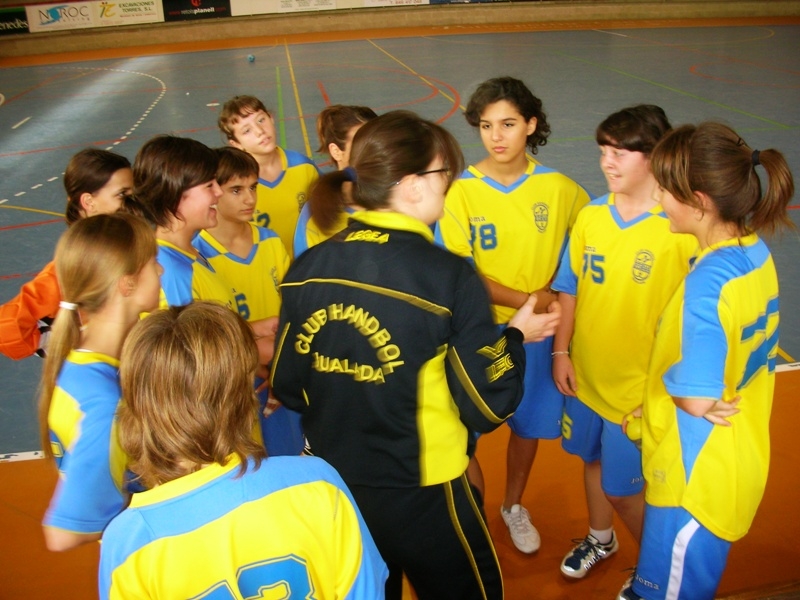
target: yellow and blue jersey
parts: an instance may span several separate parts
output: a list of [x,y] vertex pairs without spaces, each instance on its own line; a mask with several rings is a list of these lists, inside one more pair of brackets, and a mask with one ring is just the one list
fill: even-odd
[[[744,237],[715,244],[700,253],[691,270],[668,303],[661,318],[653,350],[644,404],[643,425],[643,466],[647,484],[645,501],[654,506],[683,507],[700,523],[721,539],[735,541],[747,533],[764,492],[770,456],[769,423],[774,387],[774,372],[778,341],[778,279],[768,247],[754,233]],[[730,427],[715,426],[702,417],[693,417],[674,404],[673,397],[732,400],[739,395],[739,413],[729,418]]]
[[[437,242],[452,252],[471,261],[481,274],[507,287],[528,293],[545,287],[555,274],[567,237],[580,209],[589,201],[589,195],[583,188],[566,176],[529,159],[525,173],[510,186],[502,185],[470,166],[451,187],[446,198],[444,215],[437,224],[436,233]],[[514,308],[492,305],[495,323],[506,323],[515,312]]]
[[219,276],[232,288],[238,313],[246,320],[253,321],[278,316],[280,309],[280,296],[278,288],[289,266],[289,257],[286,249],[275,231],[251,224],[253,246],[246,259],[230,252],[207,231],[202,231],[193,239],[193,245]]
[[658,319],[665,305],[688,272],[690,259],[699,248],[694,236],[671,233],[668,219],[659,205],[627,222],[620,217],[613,193],[594,200],[581,210],[571,233],[568,247],[552,287],[556,290],[576,296],[574,331],[570,349],[577,380],[578,398],[602,417],[615,423],[621,423],[623,417],[641,405],[651,350]]
[[258,180],[256,209],[253,218],[255,224],[276,231],[288,252],[292,252],[294,235],[301,208],[305,204],[310,186],[319,176],[319,170],[310,158],[298,152],[277,147],[281,162],[281,174],[273,182],[260,178]]
[[111,519],[123,510],[127,499],[123,482],[127,459],[119,446],[116,434],[114,417],[121,395],[118,372],[119,362],[115,359],[100,353],[72,350],[63,364],[57,380],[48,415],[52,449],[59,469],[59,481],[44,520],[44,525],[82,534],[90,534],[102,532]]
[[133,496],[130,506],[109,525],[102,541],[99,574],[100,596],[103,600],[121,598],[260,598],[265,589],[281,598],[340,598],[372,600],[383,596],[388,571],[349,491],[335,470],[321,459],[310,457],[274,457],[264,460],[257,470],[251,461],[245,474],[239,477],[240,462],[232,455],[225,466],[215,464]]
[[187,305],[197,299],[202,300],[216,301],[230,307],[236,306],[231,287],[221,278],[217,274],[205,258],[186,252],[170,243],[159,239],[158,243],[157,261],[163,270],[161,278],[160,308]]
[[340,215],[336,223],[329,232],[323,232],[311,216],[310,205],[307,203],[302,207],[295,232],[293,244],[293,253],[296,258],[298,256],[308,249],[326,240],[346,227],[350,216],[355,211],[352,207],[346,206]]

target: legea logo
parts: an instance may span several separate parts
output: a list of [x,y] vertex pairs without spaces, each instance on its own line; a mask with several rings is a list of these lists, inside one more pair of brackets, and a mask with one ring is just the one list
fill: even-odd
[[61,22],[88,21],[91,17],[88,6],[61,5],[42,10],[38,10],[40,25],[50,25]]

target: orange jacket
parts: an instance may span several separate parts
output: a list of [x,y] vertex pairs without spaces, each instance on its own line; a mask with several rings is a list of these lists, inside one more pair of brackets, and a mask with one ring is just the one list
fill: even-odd
[[53,319],[58,311],[61,298],[60,289],[57,281],[54,262],[50,261],[34,279],[23,285],[18,295],[0,307],[0,352],[12,359],[19,360],[33,355],[40,348],[40,319]]

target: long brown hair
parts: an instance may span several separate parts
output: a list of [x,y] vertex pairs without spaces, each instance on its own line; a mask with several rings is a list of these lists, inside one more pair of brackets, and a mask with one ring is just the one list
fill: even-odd
[[55,253],[55,266],[63,301],[74,304],[75,310],[60,309],[52,325],[40,388],[39,401],[39,419],[41,439],[45,455],[52,458],[48,420],[51,401],[59,373],[68,355],[80,342],[81,319],[89,318],[105,306],[114,287],[123,276],[137,275],[156,254],[155,234],[143,218],[130,214],[118,212],[110,215],[97,215],[79,220],[64,233],[58,242]]
[[437,157],[441,157],[444,166],[448,171],[448,187],[460,174],[464,167],[464,159],[457,141],[450,133],[438,124],[428,121],[409,111],[391,111],[368,122],[358,130],[353,140],[349,168],[343,171],[335,171],[321,176],[310,189],[309,200],[312,204],[311,211],[316,214],[317,206],[329,206],[343,203],[342,185],[347,181],[353,181],[352,197],[357,204],[367,209],[387,208],[393,185],[406,176],[424,171]]
[[[735,224],[742,232],[750,230],[772,233],[780,226],[795,227],[786,210],[794,192],[793,178],[784,156],[775,149],[754,150],[729,126],[713,122],[704,122],[697,126],[685,125],[675,129],[664,137],[655,148],[651,156],[651,167],[658,184],[672,194],[678,201],[691,206],[699,206],[693,193],[702,192],[713,201],[722,222]],[[766,188],[763,194],[757,168],[762,165],[768,176]]]
[[210,463],[225,464],[228,456],[235,453],[242,461],[241,474],[246,470],[247,457],[253,457],[258,465],[267,452],[252,436],[257,420],[258,403],[254,391],[254,374],[258,364],[258,354],[251,328],[237,313],[218,304],[198,301],[186,306],[157,311],[135,325],[123,346],[120,371],[123,400],[118,410],[118,432],[121,447],[130,459],[129,467],[149,487],[170,481]]

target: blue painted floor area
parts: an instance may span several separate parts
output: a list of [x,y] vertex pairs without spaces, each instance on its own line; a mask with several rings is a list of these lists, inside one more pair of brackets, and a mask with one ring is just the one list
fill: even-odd
[[[443,123],[463,145],[468,162],[478,161],[484,154],[477,133],[467,125],[460,111],[479,82],[505,73],[525,80],[543,101],[553,133],[538,157],[545,164],[563,171],[598,196],[605,191],[593,129],[605,116],[627,105],[646,102],[662,105],[674,124],[714,119],[733,125],[753,148],[774,147],[784,152],[797,178],[800,172],[800,26],[743,26],[739,27],[635,29],[456,35],[277,46],[4,69],[0,70],[0,286],[0,302],[5,302],[51,258],[56,240],[65,227],[57,220],[64,207],[63,170],[71,155],[85,146],[110,148],[133,159],[139,147],[153,135],[167,132],[195,138],[213,147],[224,143],[215,125],[220,104],[235,94],[258,95],[277,117],[281,146],[302,151],[319,160],[314,123],[319,110],[332,103],[371,105],[378,113],[402,107]],[[41,362],[37,357],[16,363],[0,356],[0,454],[38,450],[35,399]],[[795,231],[771,241],[781,279],[782,321],[781,347],[785,360],[800,360],[800,238]],[[790,214],[800,223],[797,198]]]

